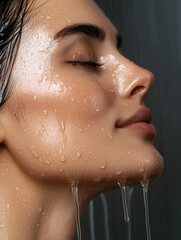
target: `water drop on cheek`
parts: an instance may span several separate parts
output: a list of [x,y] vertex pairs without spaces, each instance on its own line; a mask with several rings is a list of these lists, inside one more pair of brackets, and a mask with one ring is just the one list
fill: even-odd
[[35,100],[33,101],[37,101],[37,96],[35,94],[33,99]]
[[43,112],[46,117],[48,115],[47,110],[44,110]]
[[61,126],[63,133],[65,129],[65,126],[63,120],[61,122]]
[[81,153],[79,152],[77,152],[76,155],[79,159],[81,157]]
[[66,162],[66,159],[64,155],[61,156],[61,161],[64,162]]
[[104,163],[103,165],[99,165],[99,168],[102,170],[106,169],[106,165]]

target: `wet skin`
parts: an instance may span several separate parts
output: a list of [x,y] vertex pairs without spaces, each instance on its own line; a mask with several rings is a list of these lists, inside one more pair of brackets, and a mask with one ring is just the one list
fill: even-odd
[[[22,40],[12,76],[15,83],[12,95],[6,105],[10,114],[6,117],[5,126],[7,132],[6,139],[6,144],[21,167],[34,177],[69,181],[76,180],[85,180],[89,181],[100,180],[106,181],[110,179],[116,181],[124,178],[128,179],[133,177],[148,180],[161,171],[162,160],[152,144],[153,137],[144,132],[116,128],[115,124],[118,119],[124,121],[140,109],[143,103],[143,98],[149,89],[153,81],[153,75],[148,71],[139,67],[120,54],[116,47],[116,30],[95,4],[91,1],[81,1],[80,3],[69,1],[48,1],[36,11],[23,35]],[[82,33],[72,34],[56,41],[52,40],[58,31],[67,26],[79,23],[94,24],[105,30],[105,39],[101,41]],[[71,61],[94,62],[104,65],[99,67],[83,66],[77,63],[73,65]],[[82,14],[72,12],[76,8],[77,4],[81,6],[79,10]],[[12,141],[12,137],[16,137],[16,141]],[[38,1],[38,6],[42,1]],[[87,14],[90,10],[91,14]]]
[[[149,181],[160,174],[163,166],[162,158],[152,144],[154,135],[146,131],[124,128],[116,128],[117,119],[122,123],[143,107],[143,99],[153,83],[153,74],[138,66],[120,54],[117,48],[117,31],[111,23],[92,0],[68,0],[64,1],[56,0],[46,1],[40,0],[35,2],[31,16],[27,25],[24,29],[18,53],[11,77],[13,86],[11,95],[0,111],[0,119],[2,127],[1,136],[6,157],[9,163],[8,167],[12,169],[16,179],[16,171],[21,173],[22,179],[31,178],[24,184],[25,188],[35,181],[47,184],[53,183],[65,185],[73,181],[94,187],[91,197],[101,191],[115,187],[118,181],[128,184],[135,184],[144,181]],[[58,32],[68,26],[76,24],[89,24],[97,26],[105,31],[105,37],[101,40],[84,33],[74,33],[56,38]],[[87,192],[84,188],[82,196]]]

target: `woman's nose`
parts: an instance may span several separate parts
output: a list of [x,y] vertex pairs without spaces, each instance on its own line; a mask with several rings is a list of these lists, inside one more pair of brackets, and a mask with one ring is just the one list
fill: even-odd
[[119,95],[123,98],[129,98],[138,97],[142,100],[145,95],[148,91],[153,83],[154,79],[154,78],[153,74],[149,71],[143,68],[138,66],[122,56],[121,60],[114,71],[114,75],[117,79],[117,83],[118,91]]

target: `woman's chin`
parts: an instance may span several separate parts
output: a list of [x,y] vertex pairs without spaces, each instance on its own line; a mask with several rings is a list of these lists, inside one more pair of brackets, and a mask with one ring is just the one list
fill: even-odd
[[161,155],[155,150],[152,158],[149,159],[145,158],[141,161],[136,161],[137,164],[128,164],[121,170],[116,169],[112,168],[108,168],[104,170],[91,174],[77,178],[76,182],[80,185],[85,185],[89,188],[88,186],[93,187],[95,192],[98,191],[99,193],[118,188],[118,182],[122,185],[131,186],[144,183],[148,183],[158,177],[161,173],[163,169],[163,159]]

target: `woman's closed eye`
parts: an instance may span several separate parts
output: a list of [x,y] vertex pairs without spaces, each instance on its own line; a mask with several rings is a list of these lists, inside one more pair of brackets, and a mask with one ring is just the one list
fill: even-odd
[[69,61],[67,62],[73,66],[78,66],[90,69],[90,70],[93,69],[91,70],[96,70],[100,67],[104,65],[104,64],[99,63],[90,61],[78,61],[72,60],[74,61]]

